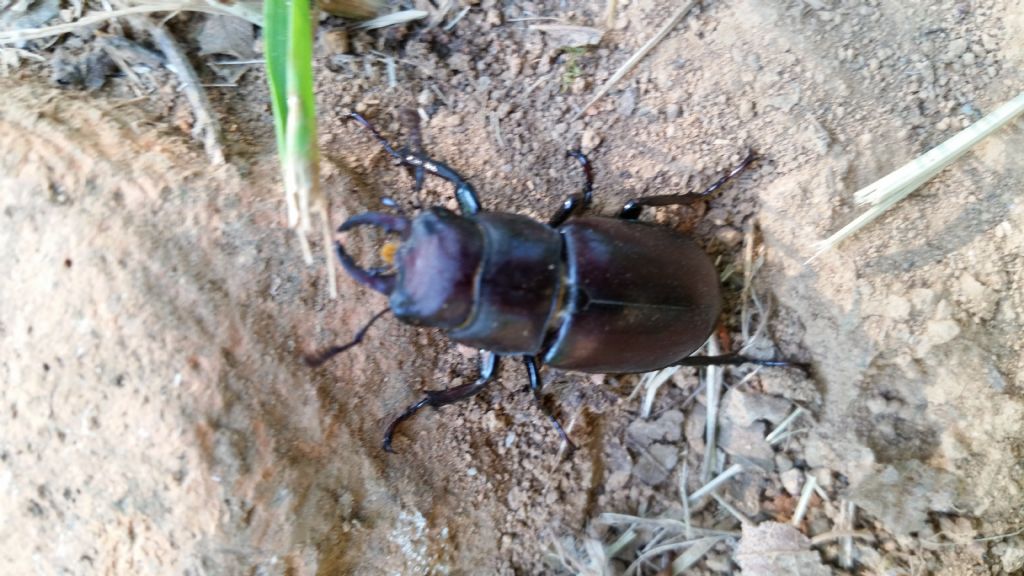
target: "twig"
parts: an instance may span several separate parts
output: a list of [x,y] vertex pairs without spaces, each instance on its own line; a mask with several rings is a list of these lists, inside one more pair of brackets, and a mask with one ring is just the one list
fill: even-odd
[[669,34],[672,30],[689,12],[697,4],[696,0],[690,0],[678,12],[673,15],[665,25],[621,66],[597,91],[587,104],[580,109],[569,122],[576,120],[589,108],[601,98],[620,80],[661,41]]
[[802,523],[808,509],[810,500],[815,491],[817,483],[816,477],[807,474],[805,483],[801,492],[800,498],[791,521],[791,526],[798,527]]
[[193,68],[172,37],[165,29],[158,26],[145,16],[136,16],[131,18],[132,24],[143,29],[150,35],[157,47],[164,55],[167,60],[168,66],[179,78],[183,90],[195,116],[194,136],[200,136],[206,152],[212,164],[219,165],[226,163],[221,143],[221,134],[219,122],[210,111],[210,105],[205,92]]

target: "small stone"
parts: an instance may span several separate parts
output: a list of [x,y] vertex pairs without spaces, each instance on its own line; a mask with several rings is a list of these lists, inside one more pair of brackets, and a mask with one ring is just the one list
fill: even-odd
[[655,421],[636,420],[627,427],[626,434],[627,443],[632,447],[642,449],[656,442],[664,441],[675,442],[681,439],[683,422],[685,418],[682,412],[675,410],[669,410]]
[[1007,546],[1005,551],[1001,555],[1000,561],[1003,569],[1007,574],[1019,573],[1024,567],[1024,548],[1020,545],[1014,545],[1012,544]]
[[601,144],[602,138],[593,128],[588,128],[584,130],[581,140],[581,151],[585,154],[589,154]]
[[681,112],[680,105],[673,103],[666,106],[665,110],[666,118],[669,122],[676,120],[679,116]]
[[802,471],[795,468],[793,468],[784,472],[780,473],[780,482],[787,493],[793,496],[797,496],[800,492],[803,484],[804,475]]
[[969,52],[965,52],[961,58],[964,65],[967,66],[973,66],[976,61],[976,57],[973,52],[967,51]]
[[925,288],[911,289],[909,294],[912,305],[918,312],[924,315],[928,315],[936,302],[936,294],[933,290]]
[[794,463],[789,457],[782,453],[777,453],[775,456],[775,461],[776,467],[780,472],[784,472],[789,470],[794,467]]
[[650,486],[658,485],[666,480],[678,462],[679,455],[677,447],[665,444],[656,444],[642,452],[633,469],[633,475],[641,482]]
[[705,449],[706,413],[701,406],[694,410],[692,410],[685,422],[684,431],[688,448],[697,453],[703,453]]
[[348,53],[350,49],[349,36],[347,29],[343,28],[335,28],[325,32],[322,37],[322,44],[325,50],[330,54],[344,54]]
[[723,400],[723,419],[742,427],[748,427],[758,420],[765,420],[773,424],[780,422],[789,414],[792,405],[789,401],[783,398],[760,394],[746,393],[734,388],[727,392]]
[[753,119],[755,114],[754,111],[754,102],[748,99],[740,100],[739,106],[738,113],[740,119],[747,121]]
[[420,106],[425,107],[429,107],[434,103],[435,99],[435,95],[432,91],[428,89],[424,89],[418,94],[417,98],[417,102]]
[[945,56],[945,61],[950,62],[958,58],[967,51],[968,44],[967,39],[959,38],[953,40],[948,44]]
[[742,535],[734,556],[744,574],[798,574],[802,576],[826,576],[832,573],[831,569],[822,564],[820,555],[811,548],[811,541],[796,528],[788,524],[768,521],[757,524],[743,524]]
[[884,313],[886,317],[895,320],[904,320],[910,316],[911,304],[908,299],[898,295],[892,294],[886,298]]
[[719,229],[716,233],[717,239],[727,248],[733,248],[741,242],[743,238],[743,234],[739,231],[731,227],[725,227]]
[[493,26],[500,26],[502,23],[502,16],[499,10],[495,9],[491,9],[487,11],[485,20],[486,24]]
[[472,68],[473,64],[469,56],[464,53],[454,53],[447,60],[448,67],[453,70],[461,72],[469,71]]
[[730,423],[723,420],[719,434],[719,447],[728,454],[748,459],[752,464],[761,468],[766,471],[772,471],[774,463],[774,452],[772,448],[765,440],[765,431],[766,427],[763,422],[757,422],[747,428]]
[[924,337],[927,342],[933,346],[944,344],[953,340],[960,332],[960,328],[956,322],[951,320],[937,320],[929,321],[926,325]]
[[619,98],[617,109],[617,112],[622,116],[627,117],[633,114],[637,103],[637,91],[635,87],[632,87],[625,90]]
[[996,301],[995,295],[990,289],[967,272],[959,278],[958,283],[961,296],[967,309],[974,314],[981,317],[986,318],[992,314]]
[[570,92],[575,95],[579,95],[584,93],[587,89],[588,85],[588,80],[585,76],[580,76],[574,79],[570,87]]
[[830,489],[833,484],[833,476],[832,471],[826,468],[819,467],[811,470],[811,475],[815,478],[817,485],[826,490]]

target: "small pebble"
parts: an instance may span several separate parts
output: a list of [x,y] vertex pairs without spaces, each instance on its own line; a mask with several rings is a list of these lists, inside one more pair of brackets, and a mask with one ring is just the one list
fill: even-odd
[[584,154],[589,154],[601,144],[602,138],[594,129],[588,128],[584,130],[581,141],[581,149]]

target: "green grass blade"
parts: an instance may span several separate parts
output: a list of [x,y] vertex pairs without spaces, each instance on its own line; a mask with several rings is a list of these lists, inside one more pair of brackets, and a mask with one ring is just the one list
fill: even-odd
[[287,122],[287,106],[286,102],[288,45],[288,6],[286,0],[265,0],[264,5],[264,51],[268,82],[275,125],[275,133],[279,156],[283,165],[285,148],[285,133]]

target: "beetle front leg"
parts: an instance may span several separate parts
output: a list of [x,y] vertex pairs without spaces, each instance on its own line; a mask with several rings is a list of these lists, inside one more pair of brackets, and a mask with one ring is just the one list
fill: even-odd
[[634,220],[639,217],[644,207],[652,207],[676,205],[686,205],[706,198],[716,191],[746,168],[756,159],[756,155],[752,150],[748,150],[746,157],[734,168],[728,173],[720,178],[703,191],[699,193],[694,193],[659,195],[633,199],[627,202],[616,216],[621,219]]
[[388,426],[383,439],[383,448],[386,452],[394,453],[392,446],[393,436],[399,424],[411,418],[421,409],[427,406],[437,408],[463,400],[473,396],[483,390],[494,377],[498,363],[498,355],[488,351],[480,359],[480,375],[475,382],[462,385],[450,389],[426,391],[424,398],[410,406]]
[[539,375],[539,371],[537,362],[535,356],[523,356],[523,360],[528,372],[530,388],[537,403],[540,409],[550,420],[558,433],[569,449],[570,453],[577,449],[576,445],[573,443],[564,429],[543,401],[542,394],[542,382]]
[[400,164],[411,168],[417,181],[417,186],[421,185],[423,174],[428,173],[439,177],[455,185],[455,196],[461,211],[464,215],[477,214],[482,209],[477,193],[470,183],[457,172],[448,166],[430,158],[421,152],[408,149],[396,150],[390,144],[367,119],[356,113],[349,113],[348,117],[370,132],[390,156],[394,158]]
[[572,195],[567,198],[557,212],[549,220],[548,225],[554,228],[558,227],[562,224],[571,216],[585,210],[591,205],[592,201],[593,177],[591,165],[587,157],[580,150],[569,150],[566,155],[571,156],[577,160],[583,169],[585,179],[583,189],[581,193]]

